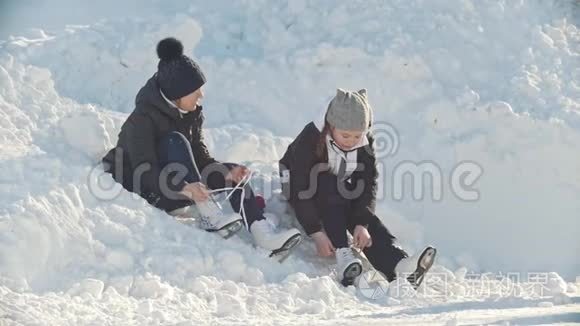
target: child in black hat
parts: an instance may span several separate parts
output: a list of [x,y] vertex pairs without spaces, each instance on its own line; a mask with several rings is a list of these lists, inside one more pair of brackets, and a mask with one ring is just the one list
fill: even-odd
[[[176,38],[165,38],[158,43],[157,48],[159,59],[158,70],[139,91],[136,98],[136,106],[123,125],[119,137],[118,144],[103,159],[107,171],[128,190],[137,193],[153,205],[173,215],[187,216],[187,208],[195,205],[201,216],[199,225],[205,230],[218,232],[228,238],[245,224],[259,246],[274,251],[286,250],[300,242],[300,232],[295,229],[277,231],[264,217],[264,213],[248,184],[250,171],[242,165],[218,162],[210,154],[204,142],[202,131],[204,116],[200,102],[203,97],[202,85],[207,81],[198,64],[183,53],[183,45]],[[211,195],[211,189],[220,189],[238,185],[230,198],[231,207],[241,214],[224,214]]]

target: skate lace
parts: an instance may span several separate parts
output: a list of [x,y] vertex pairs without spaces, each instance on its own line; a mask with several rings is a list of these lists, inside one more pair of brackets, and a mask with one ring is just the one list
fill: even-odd
[[251,170],[250,173],[243,178],[240,182],[238,182],[236,186],[232,187],[227,187],[214,189],[209,192],[212,193],[216,193],[229,191],[224,199],[219,203],[222,203],[229,199],[236,190],[241,189],[240,197],[241,195],[240,207],[238,212],[242,217],[247,230],[249,227],[247,220],[243,203],[243,199],[245,198],[245,191],[246,191],[245,187],[249,182],[253,176],[253,172]]

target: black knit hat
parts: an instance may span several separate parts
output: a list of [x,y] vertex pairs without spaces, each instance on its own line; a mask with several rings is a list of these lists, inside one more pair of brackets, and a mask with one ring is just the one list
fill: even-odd
[[183,54],[183,46],[180,41],[172,37],[160,41],[157,46],[157,53],[160,60],[158,64],[157,80],[163,94],[170,100],[176,100],[196,91],[206,82],[206,78],[197,63],[190,58]]

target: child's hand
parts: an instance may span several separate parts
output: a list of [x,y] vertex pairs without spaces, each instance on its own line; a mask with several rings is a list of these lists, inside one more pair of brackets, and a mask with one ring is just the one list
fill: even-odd
[[314,233],[310,235],[314,240],[317,248],[318,255],[324,257],[332,256],[334,254],[335,248],[333,247],[332,243],[328,237],[324,232],[320,231]]
[[361,249],[361,250],[372,245],[372,240],[367,228],[361,225],[356,225],[353,236],[353,245],[357,248]]
[[181,192],[184,195],[195,202],[198,203],[206,201],[209,199],[210,193],[206,186],[200,182],[196,182],[194,183],[186,184],[183,188]]
[[250,172],[248,168],[244,166],[240,165],[236,166],[231,169],[226,177],[226,180],[232,181],[236,183],[238,183],[242,181],[249,173]]

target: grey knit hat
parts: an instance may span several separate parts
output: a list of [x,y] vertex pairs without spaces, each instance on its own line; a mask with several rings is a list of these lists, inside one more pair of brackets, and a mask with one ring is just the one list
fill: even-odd
[[372,123],[372,109],[368,101],[367,93],[367,89],[362,89],[356,92],[348,91],[339,88],[336,95],[330,103],[326,115],[326,121],[335,128],[346,130],[367,131]]

